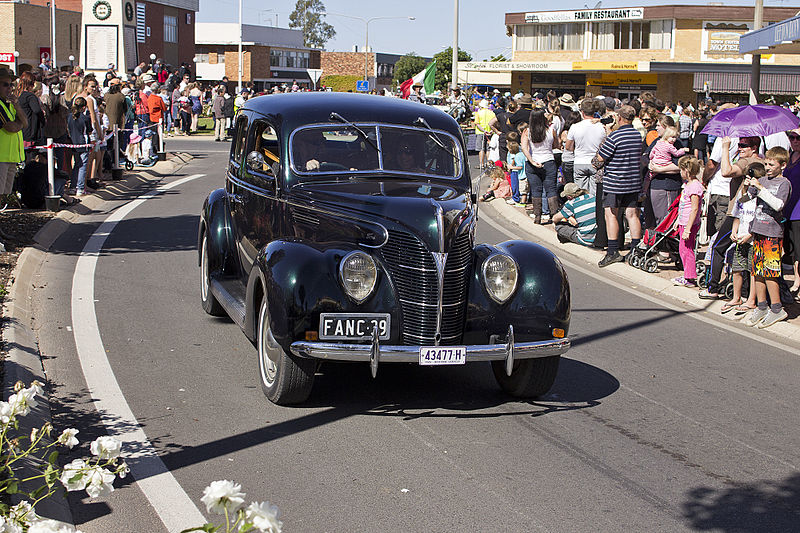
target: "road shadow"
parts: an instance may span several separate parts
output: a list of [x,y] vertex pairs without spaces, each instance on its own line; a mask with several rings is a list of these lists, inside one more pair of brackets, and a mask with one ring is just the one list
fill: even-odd
[[697,487],[688,492],[683,506],[683,515],[694,531],[716,531],[728,533],[785,532],[797,532],[800,528],[800,474],[793,474],[780,481],[765,480],[718,489],[703,487]]

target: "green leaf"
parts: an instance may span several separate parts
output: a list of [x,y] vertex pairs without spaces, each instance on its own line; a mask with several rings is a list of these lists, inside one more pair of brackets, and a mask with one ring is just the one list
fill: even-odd
[[35,500],[40,498],[42,494],[48,490],[48,488],[46,485],[42,485],[30,494],[31,498]]
[[54,451],[49,455],[48,459],[48,463],[52,464],[51,465],[55,464],[58,457],[59,453],[58,451]]
[[6,490],[7,494],[15,494],[19,492],[18,489],[18,483],[16,480],[12,480],[9,484]]
[[192,528],[183,530],[179,533],[188,533],[194,531],[203,531],[209,533],[214,533],[219,530],[221,526],[215,526],[212,524],[208,523],[201,526],[196,527]]

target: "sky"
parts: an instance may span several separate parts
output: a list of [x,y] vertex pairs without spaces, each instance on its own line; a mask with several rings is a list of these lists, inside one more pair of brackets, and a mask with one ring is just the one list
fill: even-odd
[[[413,52],[424,57],[429,57],[452,45],[455,0],[374,0],[370,2],[346,0],[322,0],[328,13],[326,21],[333,26],[338,34],[325,45],[327,51],[351,51],[354,44],[363,49],[365,38],[365,22],[337,15],[336,13],[369,19],[375,17],[398,17],[390,19],[376,20],[369,23],[369,46],[377,52],[403,54]],[[558,3],[533,0],[504,0],[496,3],[483,0],[460,0],[459,15],[459,46],[470,53],[476,61],[503,54],[510,59],[511,38],[506,36],[504,18],[506,12],[521,12],[594,8],[597,2],[593,0],[564,0]],[[243,0],[243,23],[288,27],[289,17],[297,0]],[[238,0],[200,0],[200,10],[197,16],[197,22],[238,22]],[[717,2],[686,0],[673,0],[636,2],[624,0],[604,0],[599,7],[606,8],[659,5],[704,5]],[[765,0],[765,6],[787,7],[800,4],[800,0]],[[754,5],[753,1],[726,0],[725,5]],[[407,17],[415,17],[414,21],[407,20]]]

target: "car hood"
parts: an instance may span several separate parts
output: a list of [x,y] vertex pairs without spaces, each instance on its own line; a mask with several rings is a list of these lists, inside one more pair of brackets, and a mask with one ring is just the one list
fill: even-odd
[[446,184],[406,180],[377,180],[372,179],[341,182],[320,182],[300,184],[292,188],[292,197],[317,208],[319,216],[326,212],[352,215],[365,221],[382,223],[391,222],[404,228],[419,237],[430,251],[444,251],[442,247],[454,237],[458,229],[473,214],[473,206],[469,192],[460,187],[450,186]]

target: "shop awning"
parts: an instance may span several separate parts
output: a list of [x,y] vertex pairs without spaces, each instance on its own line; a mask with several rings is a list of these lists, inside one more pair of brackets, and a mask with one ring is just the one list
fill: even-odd
[[[693,88],[695,92],[703,92],[705,83],[710,83],[710,93],[740,93],[745,94],[749,92],[750,84],[750,74],[743,72],[694,72]],[[794,74],[762,73],[760,79],[760,93],[767,95],[795,95],[800,94],[800,76]]]

